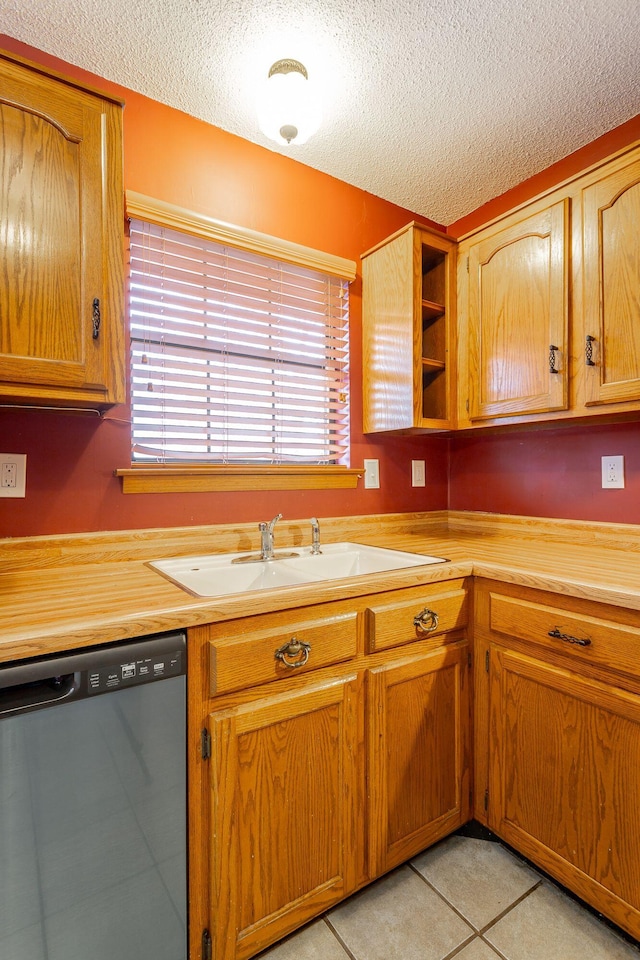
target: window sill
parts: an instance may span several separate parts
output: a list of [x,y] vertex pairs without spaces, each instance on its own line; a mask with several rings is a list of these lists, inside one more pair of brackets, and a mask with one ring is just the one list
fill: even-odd
[[282,465],[255,466],[249,465],[234,466],[222,465],[143,465],[117,469],[113,473],[121,478],[123,493],[180,493],[328,489],[354,489],[364,471],[338,466]]

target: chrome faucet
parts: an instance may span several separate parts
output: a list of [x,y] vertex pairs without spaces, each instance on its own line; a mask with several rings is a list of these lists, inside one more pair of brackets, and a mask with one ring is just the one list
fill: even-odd
[[282,518],[282,514],[278,513],[269,523],[263,522],[259,522],[259,529],[261,536],[261,549],[260,560],[266,560],[274,559],[274,529],[276,522]]
[[313,517],[310,522],[312,526],[312,538],[311,555],[317,555],[322,553],[320,543],[320,526],[317,518]]

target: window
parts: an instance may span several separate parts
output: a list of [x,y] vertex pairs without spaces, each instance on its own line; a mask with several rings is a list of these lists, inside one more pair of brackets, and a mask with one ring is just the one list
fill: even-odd
[[130,222],[130,303],[132,427],[133,460],[139,463],[278,464],[348,464],[349,447],[348,360],[348,280],[342,276],[268,256],[260,252],[135,217]]

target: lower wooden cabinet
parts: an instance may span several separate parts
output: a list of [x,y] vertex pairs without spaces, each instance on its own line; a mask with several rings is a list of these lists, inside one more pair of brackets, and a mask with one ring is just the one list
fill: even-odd
[[210,954],[212,960],[246,960],[372,880],[456,828],[469,817],[469,647],[464,633],[467,611],[465,582],[432,584],[190,629],[190,725],[200,742],[192,735],[190,779],[191,843],[190,947],[192,960]]
[[[345,897],[461,826],[472,816],[635,937],[640,939],[640,669],[640,612],[477,577],[471,605],[467,581],[459,579],[190,629],[190,727],[192,731],[190,775],[190,955],[193,960],[246,960]],[[473,609],[473,639],[467,637],[468,610]]]
[[270,696],[234,709],[211,713],[209,720],[211,739],[211,817],[212,933],[215,960],[250,957],[355,890],[359,843],[357,805],[361,792],[358,765],[359,712],[362,708],[357,674],[328,678],[287,693]]
[[395,657],[368,672],[367,727],[369,738],[369,860],[371,877],[381,875],[454,830],[469,819],[469,693],[468,644],[464,643],[413,656]]
[[487,822],[490,829],[636,938],[640,938],[640,681],[629,653],[640,636],[640,615],[622,610],[499,584],[484,586],[477,597],[480,641],[486,637],[489,720],[485,727],[490,743],[487,765]]

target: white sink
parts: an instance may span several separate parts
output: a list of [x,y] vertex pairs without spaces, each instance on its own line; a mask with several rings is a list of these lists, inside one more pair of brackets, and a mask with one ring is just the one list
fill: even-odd
[[308,583],[339,579],[417,566],[448,562],[443,558],[363,545],[355,543],[344,542],[324,545],[320,555],[312,555],[309,548],[300,548],[298,556],[265,561],[236,562],[247,554],[215,554],[151,561],[148,565],[193,595],[201,597],[214,597],[253,591],[296,586]]

